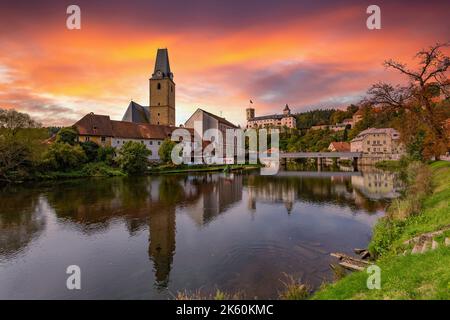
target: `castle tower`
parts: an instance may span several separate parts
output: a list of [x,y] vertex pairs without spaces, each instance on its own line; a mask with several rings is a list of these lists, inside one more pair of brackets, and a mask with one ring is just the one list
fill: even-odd
[[247,121],[248,121],[253,118],[255,117],[255,109],[253,108],[247,108],[246,111],[246,117]]
[[168,125],[175,126],[175,84],[173,80],[173,74],[170,69],[170,67],[167,49],[158,49],[157,54],[154,71],[149,81],[150,101],[149,100],[150,123],[158,125]]
[[285,116],[290,115],[290,109],[288,105],[289,104],[286,104],[284,110],[283,108],[283,113]]

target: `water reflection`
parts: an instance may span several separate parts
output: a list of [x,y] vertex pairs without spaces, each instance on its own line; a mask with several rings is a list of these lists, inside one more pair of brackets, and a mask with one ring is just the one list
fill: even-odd
[[31,241],[40,236],[46,225],[45,217],[42,213],[42,203],[39,198],[39,193],[34,190],[25,190],[19,187],[13,186],[0,190],[0,197],[1,201],[0,210],[0,263],[4,260],[11,259],[17,254],[23,252]]
[[[327,272],[327,247],[318,248],[315,243],[311,246],[299,243],[293,245],[290,256],[286,248],[292,239],[285,243],[275,243],[276,239],[284,237],[284,224],[277,225],[270,217],[275,238],[266,244],[265,240],[252,245],[242,240],[236,248],[233,237],[225,235],[222,254],[226,258],[221,263],[223,268],[243,268],[237,271],[221,269],[222,274],[218,274],[217,266],[209,268],[208,256],[201,256],[203,247],[206,255],[208,241],[215,242],[214,235],[209,235],[205,243],[200,232],[189,239],[193,242],[188,255],[185,243],[177,250],[177,233],[189,229],[185,216],[200,230],[208,230],[210,225],[220,217],[226,218],[228,212],[234,212],[234,216],[225,222],[239,225],[244,216],[238,214],[245,208],[252,215],[257,216],[267,211],[260,207],[268,204],[277,206],[273,215],[293,214],[296,206],[312,205],[335,213],[337,207],[349,210],[354,215],[379,213],[386,204],[385,200],[396,196],[400,187],[394,175],[376,171],[364,173],[328,173],[282,172],[277,176],[260,176],[254,173],[173,175],[130,178],[95,179],[4,188],[0,193],[2,204],[0,211],[0,262],[14,263],[18,253],[26,253],[26,248],[33,245],[48,228],[47,220],[55,220],[50,232],[76,232],[88,237],[116,232],[116,225],[124,225],[129,237],[140,237],[141,233],[148,234],[147,253],[153,269],[154,286],[159,291],[170,286],[174,257],[179,256],[180,269],[192,264],[189,255],[199,255],[198,264],[204,264],[203,281],[227,283],[230,288],[238,290],[237,278],[224,278],[227,273],[247,275],[247,281],[253,281],[255,288],[259,280],[251,279],[252,263],[247,256],[257,254],[252,260],[259,259],[267,264],[263,257],[273,255],[280,265],[284,259],[289,268],[293,268],[293,255],[299,254],[305,259],[310,259],[295,268],[311,268],[312,261],[318,265],[318,259],[323,260],[317,272]],[[193,277],[193,283],[200,281],[191,274],[178,270],[174,285],[180,290],[184,288],[181,279]],[[317,235],[302,235],[312,244],[320,234],[320,226],[316,225]],[[229,265],[226,256],[233,257],[233,263]],[[273,290],[270,284],[265,284],[267,292]],[[258,237],[258,230],[254,229],[253,237]],[[8,294],[0,289],[0,296]],[[263,230],[266,226],[253,225]],[[135,266],[129,265],[130,273]],[[235,256],[238,247],[240,254]],[[124,254],[118,251],[115,255]]]

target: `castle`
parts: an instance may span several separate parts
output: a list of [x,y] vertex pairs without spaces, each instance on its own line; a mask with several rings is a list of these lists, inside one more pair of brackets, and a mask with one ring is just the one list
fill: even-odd
[[291,113],[289,106],[286,104],[283,110],[283,114],[277,114],[255,117],[255,108],[247,108],[246,111],[247,124],[247,128],[271,128],[275,127],[282,128],[286,127],[287,128],[292,129],[296,128],[296,118]]

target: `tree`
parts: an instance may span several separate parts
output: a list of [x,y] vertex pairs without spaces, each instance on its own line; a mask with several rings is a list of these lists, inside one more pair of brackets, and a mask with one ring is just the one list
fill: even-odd
[[171,157],[171,153],[173,148],[176,144],[175,142],[169,139],[165,139],[161,145],[158,151],[158,154],[162,162],[168,163],[172,161]]
[[73,146],[67,143],[53,143],[48,150],[44,153],[43,165],[48,168],[54,170],[66,171],[72,169],[80,167],[87,159],[82,147],[78,145]]
[[97,160],[105,163],[109,165],[112,165],[114,160],[113,160],[116,155],[116,151],[114,147],[108,146],[104,146],[106,147],[100,147],[97,151]]
[[14,175],[14,172],[21,171],[26,168],[29,167],[32,160],[32,153],[30,149],[29,145],[18,139],[12,138],[6,138],[0,135],[0,180],[4,180],[8,181],[12,179],[11,175]]
[[370,101],[375,104],[389,108],[393,111],[404,109],[415,114],[428,128],[428,139],[429,143],[426,152],[432,154],[437,158],[446,151],[447,139],[443,125],[447,111],[435,102],[435,98],[441,93],[447,98],[449,97],[449,91],[450,83],[446,75],[446,73],[450,65],[450,58],[442,53],[441,49],[450,45],[438,43],[427,50],[422,50],[417,53],[416,57],[419,61],[417,70],[409,69],[406,64],[391,59],[384,62],[384,66],[398,71],[407,77],[409,81],[408,86],[393,85],[381,82],[374,85],[369,89]]
[[137,142],[131,141],[127,141],[122,147],[119,151],[117,161],[120,165],[121,169],[130,174],[136,174],[145,171],[147,168],[148,161],[147,157],[151,154],[151,151],[146,148],[144,144]]
[[94,142],[90,141],[87,141],[80,144],[84,151],[86,155],[88,163],[89,162],[93,162],[97,160],[98,156],[99,145]]
[[70,127],[67,127],[60,129],[56,136],[56,142],[59,143],[66,143],[71,145],[75,145],[78,134],[76,130],[74,128]]
[[0,108],[0,128],[10,129],[11,135],[15,135],[19,129],[24,128],[40,128],[41,124],[31,118],[28,114],[19,112],[13,109],[8,110]]

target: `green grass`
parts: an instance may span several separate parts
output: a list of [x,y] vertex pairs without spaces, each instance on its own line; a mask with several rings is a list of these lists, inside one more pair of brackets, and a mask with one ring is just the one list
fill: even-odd
[[313,299],[396,299],[450,299],[450,249],[442,247],[433,251],[429,251],[424,254],[401,256],[396,256],[389,259],[382,260],[376,263],[381,269],[381,290],[368,290],[366,283],[368,275],[366,272],[357,272],[349,275],[336,283],[326,286],[314,294]]
[[93,177],[102,177],[123,176],[127,176],[124,172],[117,168],[114,168],[102,162],[97,162],[93,163],[89,163],[85,164],[82,168],[76,170],[64,171],[57,171],[37,172],[34,178],[36,180],[54,180],[71,179]]
[[[443,236],[435,238],[440,244],[439,249],[422,254],[414,255],[409,254],[405,256],[401,254],[406,248],[403,242],[422,233],[434,231],[450,225],[450,206],[449,202],[450,196],[450,162],[439,161],[429,165],[432,171],[432,179],[433,191],[431,195],[427,196],[423,202],[420,214],[409,217],[403,221],[396,221],[386,222],[385,218],[379,221],[375,228],[372,243],[377,242],[379,246],[384,246],[381,256],[375,263],[381,268],[381,290],[368,290],[366,284],[368,274],[364,272],[356,272],[333,284],[325,285],[315,293],[312,299],[450,299],[450,247],[443,247]],[[447,237],[450,232],[446,232]],[[386,243],[382,243],[383,239]]]

